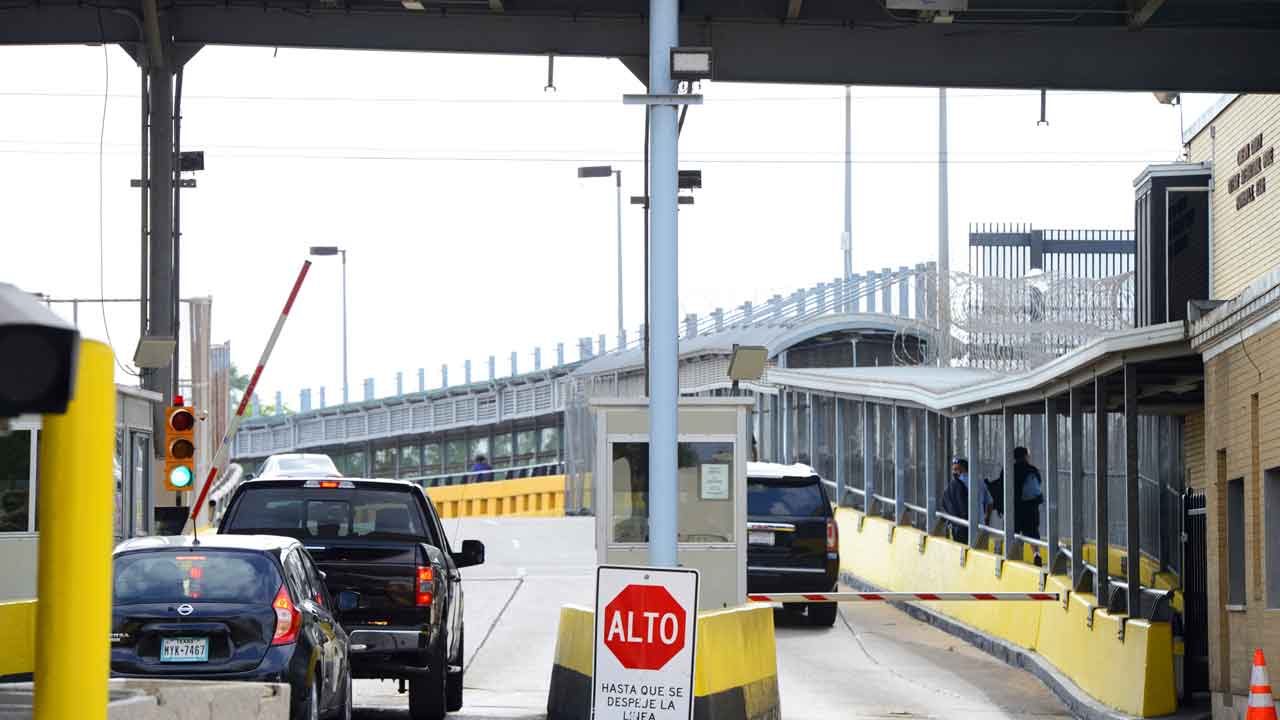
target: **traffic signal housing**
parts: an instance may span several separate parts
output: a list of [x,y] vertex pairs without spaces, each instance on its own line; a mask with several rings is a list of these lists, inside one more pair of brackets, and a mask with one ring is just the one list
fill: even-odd
[[193,489],[195,477],[195,460],[194,431],[196,419],[193,408],[183,406],[183,400],[180,395],[174,398],[174,406],[166,409],[165,442],[165,479],[166,489],[170,491],[185,491]]

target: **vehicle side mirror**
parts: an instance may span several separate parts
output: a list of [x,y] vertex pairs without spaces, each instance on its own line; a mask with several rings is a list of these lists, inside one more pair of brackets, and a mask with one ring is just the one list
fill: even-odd
[[355,591],[345,590],[338,593],[336,598],[337,608],[340,612],[344,612],[354,610],[359,607],[360,595]]
[[456,566],[461,568],[483,564],[485,561],[485,548],[483,542],[476,540],[463,540],[460,552],[453,553],[453,559]]
[[317,570],[319,577],[322,581],[327,579],[327,574],[325,571],[321,570]]

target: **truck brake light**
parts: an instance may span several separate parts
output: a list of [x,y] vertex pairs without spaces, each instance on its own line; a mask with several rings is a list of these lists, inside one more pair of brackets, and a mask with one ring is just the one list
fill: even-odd
[[826,548],[828,552],[837,552],[839,543],[838,538],[838,527],[834,519],[828,519],[826,530]]
[[290,599],[286,585],[282,583],[272,604],[276,617],[276,622],[272,645],[283,645],[295,642],[299,633],[301,622],[300,613]]
[[434,573],[432,568],[427,566],[418,566],[416,572],[416,583],[415,590],[417,606],[427,606],[432,605],[434,589]]

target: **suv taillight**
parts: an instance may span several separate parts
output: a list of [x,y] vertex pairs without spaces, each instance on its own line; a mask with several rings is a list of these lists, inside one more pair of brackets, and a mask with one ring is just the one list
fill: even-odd
[[286,585],[282,583],[272,604],[276,617],[276,622],[272,645],[282,645],[295,642],[299,633],[301,622],[300,613],[291,600]]
[[434,589],[434,573],[431,567],[421,566],[416,569],[416,606],[427,606],[432,605]]
[[828,519],[826,527],[826,548],[828,552],[838,552],[838,527],[834,519]]

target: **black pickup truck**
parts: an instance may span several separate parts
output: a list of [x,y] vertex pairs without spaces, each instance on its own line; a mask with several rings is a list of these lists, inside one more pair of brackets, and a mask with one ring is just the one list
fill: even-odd
[[298,538],[313,557],[338,608],[338,620],[349,635],[352,677],[399,680],[402,692],[407,689],[412,720],[437,720],[462,707],[464,652],[463,592],[459,568],[484,563],[484,547],[479,541],[465,540],[458,552],[452,552],[435,508],[420,486],[400,481],[327,478],[260,480],[244,482],[233,494],[218,530],[219,534],[269,534]]

